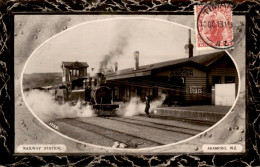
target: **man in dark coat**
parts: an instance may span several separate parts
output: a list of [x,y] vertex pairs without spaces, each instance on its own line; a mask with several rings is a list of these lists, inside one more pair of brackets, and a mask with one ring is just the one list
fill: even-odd
[[145,112],[148,117],[151,117],[150,112],[149,114],[150,104],[150,100],[149,96],[146,96],[145,99],[146,99],[146,103]]

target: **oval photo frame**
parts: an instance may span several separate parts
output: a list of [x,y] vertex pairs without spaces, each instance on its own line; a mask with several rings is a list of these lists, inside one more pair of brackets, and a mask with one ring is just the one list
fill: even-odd
[[[28,59],[23,69],[21,80],[22,95],[26,105],[31,112],[41,123],[54,132],[72,141],[93,147],[105,148],[111,150],[127,152],[160,148],[179,144],[193,139],[216,127],[219,123],[227,117],[236,104],[240,90],[240,75],[234,59],[226,52],[217,53],[211,52],[204,55],[190,55],[190,50],[195,37],[189,34],[190,28],[176,23],[159,19],[136,17],[118,17],[85,22],[70,28],[48,39],[35,49]],[[199,101],[210,104],[208,100],[212,97],[213,83],[218,85],[214,89],[235,89],[235,96],[228,110],[213,124],[202,130],[193,124],[182,126],[180,130],[186,133],[183,138],[170,143],[173,139],[174,134],[182,133],[174,124],[189,120],[191,116],[202,114],[196,107],[190,107]],[[107,87],[111,87],[113,104],[117,104],[122,108],[117,108],[116,115],[121,116],[112,118],[98,117],[88,99],[84,104],[77,101],[81,88],[72,87],[72,82],[77,80],[83,83],[77,86],[87,88],[82,85],[87,83],[87,78],[103,71],[105,74]],[[71,82],[70,88],[60,89],[65,84],[58,85],[55,79],[62,79],[54,75],[53,85],[37,86],[28,88],[25,84],[33,81],[31,76],[26,78],[24,74],[40,73],[41,69],[39,64],[57,70],[57,65],[64,77],[63,82]],[[66,125],[66,120],[70,126],[78,124],[76,129],[93,130],[87,134],[98,133],[99,139],[104,140],[102,132],[106,133],[109,143],[108,145],[102,145],[92,139],[93,143],[87,142],[65,134],[61,130],[61,125]],[[207,74],[210,68],[218,66],[217,61],[227,61],[232,60],[233,66],[220,64],[236,72],[235,76],[219,76],[215,73]],[[157,97],[151,97],[150,108],[152,119],[145,116],[145,95],[155,96],[156,93]],[[63,99],[58,102],[59,94],[67,89],[76,94],[73,100]],[[115,96],[115,92],[120,90],[120,84],[128,86],[128,91],[123,89],[125,97]],[[88,74],[77,70],[85,67],[95,69]],[[119,123],[110,129],[110,134],[104,129],[111,122]],[[170,57],[173,52],[179,53],[184,52],[181,56],[174,59]],[[167,121],[168,117],[174,116],[168,111],[174,111],[179,117]],[[137,90],[133,97],[141,95],[140,99],[131,99],[131,93]],[[153,108],[164,103],[172,103],[170,107],[164,106]],[[196,123],[208,121],[199,118],[192,121]],[[172,47],[171,41],[175,41],[176,50],[170,51]],[[126,138],[117,139],[124,130]],[[64,120],[58,123],[48,117]],[[178,98],[185,99],[185,104],[179,103]],[[151,135],[156,139],[149,140],[145,135]],[[45,107],[52,107],[52,112],[48,113]],[[145,128],[142,132],[135,131],[138,127]],[[43,108],[39,111],[34,110],[34,106]],[[136,87],[146,87],[144,92]],[[127,133],[127,126],[134,128]],[[164,56],[154,58],[161,52]],[[188,77],[193,77],[199,80],[189,80]],[[172,28],[172,34],[178,34],[173,37],[169,33]],[[167,143],[160,146],[160,140]],[[216,111],[210,111],[208,115],[214,114]],[[161,140],[161,135],[169,133]],[[219,99],[218,104],[226,102]],[[81,118],[74,123],[72,119]],[[131,141],[127,143],[126,139],[131,137]],[[142,147],[144,142],[149,147]],[[63,110],[70,111],[64,115]],[[76,53],[80,56],[69,56]],[[182,113],[190,113],[189,117]],[[89,124],[87,129],[83,123]],[[97,133],[95,129],[98,125],[103,126],[97,128]],[[46,82],[38,79],[39,83]],[[57,58],[53,56],[63,54]],[[228,83],[221,85],[222,81]],[[190,132],[197,130],[196,134]],[[46,73],[52,73],[48,69]],[[153,87],[157,90],[155,94]],[[35,92],[29,94],[31,90]],[[78,113],[73,116],[73,112]],[[120,129],[115,129],[117,125]],[[111,135],[116,137],[111,139]],[[85,32],[86,28],[90,31]],[[161,42],[164,38],[165,43]],[[182,38],[184,35],[187,39]],[[68,67],[67,75],[65,74]],[[88,117],[87,121],[83,120]],[[158,136],[154,135],[155,131]],[[45,56],[49,54],[49,58]],[[115,29],[116,31],[109,31]]]

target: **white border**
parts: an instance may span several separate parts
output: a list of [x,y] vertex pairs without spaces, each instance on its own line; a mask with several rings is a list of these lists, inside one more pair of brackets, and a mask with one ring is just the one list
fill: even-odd
[[[72,138],[61,133],[55,130],[49,126],[45,124],[42,120],[41,121],[28,105],[26,102],[26,98],[24,97],[23,88],[23,74],[26,66],[30,59],[39,48],[54,38],[72,29],[82,25],[98,22],[103,21],[108,21],[118,19],[116,20],[123,19],[133,19],[150,20],[163,22],[168,23],[182,27],[189,29],[193,31],[195,30],[191,28],[177,23],[165,20],[153,18],[139,17],[117,17],[115,18],[102,19],[81,23],[65,30],[53,36],[45,41],[34,50],[27,60],[24,66],[21,75],[20,79],[21,78],[20,82],[21,86],[21,93],[24,101],[27,107],[36,119],[40,122],[46,127],[51,130],[55,133],[65,138],[81,144],[86,145],[93,147],[96,147],[104,149],[104,148],[108,150],[119,151],[121,151],[117,153],[122,153],[122,151],[126,153],[138,153],[138,151],[143,151],[148,150],[146,151],[153,150],[159,148],[163,148],[183,143],[193,139],[201,135],[217,126],[220,122],[226,118],[233,109],[235,105],[236,104],[240,94],[240,86],[241,86],[240,82],[241,82],[240,78],[240,74],[238,70],[238,67],[236,63],[233,58],[227,50],[224,51],[230,56],[230,57],[234,63],[238,74],[238,78],[239,82],[238,91],[236,99],[233,105],[227,114],[220,120],[215,124],[209,128],[202,132],[196,135],[181,141],[175,143],[163,145],[164,146],[160,146],[145,148],[134,149],[126,148],[128,149],[122,148],[114,148],[103,146],[96,145],[88,143],[83,142]],[[183,153],[187,153],[184,150]],[[102,152],[105,153],[105,150]],[[88,152],[83,152],[86,153]]]

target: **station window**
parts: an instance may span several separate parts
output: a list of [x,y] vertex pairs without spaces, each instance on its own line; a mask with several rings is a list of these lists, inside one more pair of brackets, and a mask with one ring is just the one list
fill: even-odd
[[70,75],[73,76],[80,76],[79,69],[71,69],[70,71]]
[[126,96],[129,97],[130,95],[129,87],[126,87]]
[[153,89],[150,89],[149,95],[153,95]]
[[115,98],[117,99],[118,96],[119,98],[119,94],[118,87],[116,85],[114,89],[115,89]]
[[214,86],[216,84],[220,84],[221,82],[221,77],[219,76],[213,76],[212,79],[212,85]]
[[225,83],[235,83],[235,77],[233,76],[226,76],[225,79]]
[[158,94],[159,90],[157,88],[153,88],[153,94],[152,92],[153,97],[158,97],[158,96],[159,92]]

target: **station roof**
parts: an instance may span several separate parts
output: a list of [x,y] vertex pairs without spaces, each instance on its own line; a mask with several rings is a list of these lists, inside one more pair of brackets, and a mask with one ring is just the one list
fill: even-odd
[[178,59],[162,62],[152,64],[141,66],[140,65],[138,70],[134,70],[134,68],[130,68],[121,70],[117,72],[115,72],[104,74],[106,75],[106,79],[109,80],[117,79],[128,78],[134,77],[151,75],[152,71],[158,69],[166,68],[169,67],[173,67],[175,66],[188,64],[195,67],[203,69],[207,69],[215,62],[225,55],[226,55],[226,52],[224,51],[220,51],[222,52],[218,52],[200,55],[198,56],[194,56],[190,58],[184,58]]
[[72,62],[62,61],[62,65],[64,65],[66,67],[73,67],[78,68],[81,67],[79,68],[89,67],[89,65],[85,62],[77,62],[79,61]]

